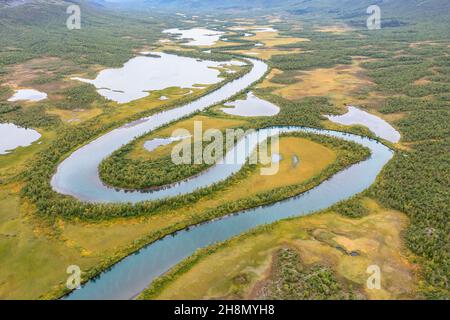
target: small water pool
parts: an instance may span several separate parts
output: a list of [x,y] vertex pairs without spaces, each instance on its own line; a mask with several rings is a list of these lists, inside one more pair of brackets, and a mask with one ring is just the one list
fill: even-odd
[[401,137],[400,133],[386,121],[374,115],[359,109],[353,106],[349,106],[347,114],[336,116],[325,116],[332,122],[341,124],[346,125],[362,125],[367,127],[371,131],[378,137],[384,139],[393,143],[399,142]]
[[47,98],[47,94],[34,89],[18,89],[20,90],[16,90],[14,95],[7,100],[11,102],[22,101],[32,101],[34,102],[43,100]]
[[238,100],[231,102],[223,104],[233,108],[222,108],[221,110],[225,113],[232,115],[242,116],[247,117],[272,116],[276,115],[280,112],[280,108],[272,103],[257,97],[251,92],[249,92],[245,100]]
[[176,28],[171,29],[163,30],[163,33],[178,35],[177,39],[190,39],[191,41],[183,45],[192,46],[209,46],[213,45],[218,42],[220,38],[224,33],[224,32],[203,28],[195,28],[183,30]]
[[35,130],[31,129],[23,128],[10,123],[0,123],[0,155],[4,155],[10,153],[15,149],[19,147],[25,147],[30,145],[34,142],[40,139],[41,134]]

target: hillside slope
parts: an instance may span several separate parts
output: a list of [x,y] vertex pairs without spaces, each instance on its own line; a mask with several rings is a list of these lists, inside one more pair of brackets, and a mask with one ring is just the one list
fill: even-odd
[[391,17],[395,16],[414,17],[419,18],[433,16],[449,16],[450,8],[450,2],[446,0],[313,0],[230,0],[226,1],[212,0],[89,0],[106,5],[125,7],[155,8],[171,10],[185,10],[190,11],[192,10],[203,11],[222,9],[222,10],[233,9],[268,10],[278,9],[299,14],[317,13],[344,16],[356,16],[365,14],[367,8],[371,5],[378,5],[387,16]]

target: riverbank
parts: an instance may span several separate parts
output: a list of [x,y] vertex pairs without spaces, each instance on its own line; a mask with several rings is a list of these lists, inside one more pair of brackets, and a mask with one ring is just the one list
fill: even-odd
[[[307,217],[294,218],[263,226],[213,246],[200,250],[174,267],[164,275],[156,280],[140,295],[138,299],[199,299],[265,299],[281,295],[286,299],[322,299],[337,298],[338,293],[343,299],[416,299],[418,283],[416,266],[408,262],[407,258],[411,258],[411,254],[405,246],[400,234],[407,228],[408,220],[404,214],[383,208],[374,200],[367,198],[354,200],[359,202],[368,210],[364,216],[357,219],[345,217],[332,208]],[[288,262],[298,266],[294,276],[299,271],[316,270],[305,279],[300,278],[295,281],[286,274],[277,275],[277,252],[287,248],[298,254],[298,260]],[[371,290],[365,285],[369,275],[365,270],[372,264],[380,265],[382,272],[382,290]],[[271,285],[272,281],[285,282],[286,286],[282,286],[275,290]],[[317,270],[329,269],[331,274],[322,278]],[[380,239],[390,238],[390,242],[385,242]],[[339,292],[334,291],[336,287],[340,288]],[[330,277],[336,279],[330,282]]]

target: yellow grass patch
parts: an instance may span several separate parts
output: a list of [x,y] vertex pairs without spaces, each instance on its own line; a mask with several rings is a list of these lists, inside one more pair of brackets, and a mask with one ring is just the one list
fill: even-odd
[[[295,43],[303,41],[309,41],[309,39],[302,38],[286,37],[280,35],[278,31],[272,32],[262,32],[257,29],[266,28],[267,26],[246,26],[232,27],[231,26],[230,30],[243,32],[251,32],[255,34],[255,35],[248,37],[243,37],[243,39],[258,42],[265,45],[262,47],[255,47],[251,49],[247,50],[236,50],[229,53],[236,53],[250,56],[251,57],[257,57],[266,60],[270,59],[273,55],[282,54],[296,53],[300,52],[300,49],[292,48],[294,49],[280,49],[276,48],[277,46]],[[229,45],[231,43],[225,43]],[[236,45],[240,45],[237,42]]]
[[198,47],[206,49],[211,48],[218,48],[228,46],[237,46],[242,44],[240,43],[228,41],[226,41],[218,40],[214,45],[210,46],[200,46]]
[[[4,84],[16,90],[31,88],[47,93],[49,100],[56,100],[61,98],[58,92],[71,87],[74,85],[74,81],[68,81],[57,76],[68,70],[73,73],[79,72],[84,74],[89,71],[95,71],[100,68],[98,65],[90,66],[88,70],[84,69],[72,63],[72,62],[55,57],[43,57],[29,60],[23,63],[14,65],[8,69],[8,72],[4,78]],[[31,101],[24,101],[22,104],[26,106],[35,103]],[[33,81],[37,81],[37,83],[33,83]]]
[[55,137],[57,133],[50,131],[45,131],[40,129],[39,132],[41,136],[39,140],[26,147],[19,147],[15,149],[10,153],[5,155],[0,155],[0,180],[6,179],[14,176],[18,174],[24,170],[31,159],[39,152],[45,149],[51,142]]
[[275,76],[283,73],[283,71],[278,69],[273,68],[268,75],[264,78],[263,82],[262,82],[257,85],[259,89],[260,88],[278,87],[282,87],[284,85],[274,83],[270,81],[275,77]]
[[310,71],[299,73],[298,82],[276,90],[275,93],[280,95],[288,99],[294,100],[309,96],[327,96],[337,105],[356,103],[360,101],[354,94],[358,89],[373,84],[363,76],[363,69],[359,66],[360,60],[356,60],[350,65],[341,65],[331,68],[321,68]]
[[283,37],[279,35],[279,32],[258,32],[256,31],[254,36],[248,37],[246,37],[247,40],[256,41],[260,42],[264,44],[268,47],[272,47],[281,45],[285,45],[295,43],[307,41],[311,41],[310,40],[305,38]]
[[231,53],[236,53],[246,55],[250,57],[256,57],[265,60],[269,60],[272,56],[277,55],[283,55],[288,54],[299,53],[302,51],[299,49],[280,49],[264,47],[256,47],[249,50],[239,50],[229,52]]
[[186,218],[182,215],[171,213],[173,214],[157,215],[146,218],[138,218],[116,219],[117,220],[101,223],[75,223],[69,222],[65,223],[63,228],[61,228],[62,236],[66,243],[74,243],[83,252],[89,252],[91,256],[97,256],[108,257],[108,255],[113,255],[116,250],[126,245],[131,243],[135,240],[174,224],[182,221]]
[[409,46],[411,48],[416,48],[427,45],[434,46],[436,46],[440,44],[432,41],[426,40],[428,41],[422,41],[410,43]]
[[391,123],[391,124],[398,121],[402,119],[406,116],[406,113],[404,112],[400,112],[385,114],[378,112],[375,110],[370,110],[370,112],[381,118]]
[[52,72],[47,71],[46,68],[53,67],[62,63],[61,59],[54,57],[45,57],[43,58],[33,59],[21,64],[17,64],[10,68],[8,73],[5,78],[5,84],[15,89],[20,88],[24,82],[28,82],[33,80],[40,76],[51,76]]
[[0,188],[0,299],[35,299],[44,294],[54,286],[60,283],[65,283],[68,276],[66,272],[67,267],[74,264],[78,265],[82,268],[97,264],[100,260],[90,257],[82,258],[78,248],[68,246],[55,238],[46,236],[43,231],[47,227],[38,225],[30,216],[30,210],[26,203],[20,203],[18,193],[17,186],[8,185]]
[[196,51],[188,46],[185,46],[179,45],[173,42],[163,42],[165,43],[159,42],[158,45],[157,49],[154,50],[156,51],[160,51],[162,52],[166,50],[188,51]]
[[337,25],[324,26],[320,26],[315,29],[316,31],[330,33],[334,33],[338,34],[345,33],[351,31],[351,29],[348,25],[344,24],[335,24]]
[[[222,194],[223,198],[229,200],[235,200],[254,195],[258,193],[303,182],[317,175],[336,159],[336,153],[332,150],[317,143],[306,139],[295,137],[282,137],[280,140],[280,146],[279,153],[282,158],[279,164],[279,170],[277,174],[270,176],[262,176],[258,170],[248,178],[240,182]],[[292,160],[292,156],[297,156],[300,162],[298,165],[294,166]]]
[[305,41],[309,41],[309,39],[302,38],[286,37],[280,36],[279,31],[273,32],[261,32],[256,29],[261,28],[265,27],[252,26],[254,27],[236,28],[239,29],[243,29],[249,32],[255,33],[255,35],[250,37],[245,37],[245,40],[248,40],[258,42],[265,45],[261,47],[255,47],[249,50],[243,50],[233,51],[233,52],[246,55],[260,58],[266,60],[270,59],[274,55],[297,53],[301,52],[301,50],[296,48],[290,49],[280,49],[276,48],[277,46],[290,44]]
[[421,78],[423,79],[416,80],[414,83],[414,85],[425,85],[431,83],[431,81],[425,78]]
[[48,110],[47,113],[59,116],[62,121],[68,123],[73,124],[77,124],[84,121],[91,119],[101,114],[102,112],[101,108],[81,109],[67,110],[59,109],[53,108],[55,109]]

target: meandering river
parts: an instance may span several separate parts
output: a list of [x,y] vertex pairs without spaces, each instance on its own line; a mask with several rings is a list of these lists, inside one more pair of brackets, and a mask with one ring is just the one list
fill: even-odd
[[269,68],[263,61],[248,59],[253,64],[253,68],[248,74],[193,102],[175,109],[165,111],[109,132],[74,152],[60,164],[51,184],[55,190],[66,195],[71,195],[83,201],[98,202],[136,202],[174,196],[189,193],[218,181],[225,179],[240,169],[254,146],[273,134],[296,132],[305,132],[330,136],[360,144],[370,149],[371,154],[369,158],[338,173],[311,190],[298,196],[269,205],[243,211],[190,228],[165,237],[149,245],[118,263],[95,279],[88,282],[80,289],[70,294],[66,299],[131,299],[141,292],[156,278],[200,248],[228,239],[260,225],[274,222],[288,217],[304,215],[330,206],[365,190],[372,184],[383,167],[393,157],[393,152],[384,145],[374,140],[340,132],[299,127],[278,127],[262,129],[257,132],[249,134],[237,144],[233,150],[241,159],[231,165],[227,164],[227,158],[232,156],[231,151],[213,167],[198,176],[162,189],[151,192],[127,192],[110,188],[102,184],[98,176],[98,164],[113,152],[136,137],[147,133],[161,126],[230,98],[262,77]]

